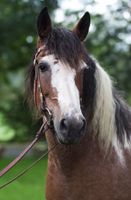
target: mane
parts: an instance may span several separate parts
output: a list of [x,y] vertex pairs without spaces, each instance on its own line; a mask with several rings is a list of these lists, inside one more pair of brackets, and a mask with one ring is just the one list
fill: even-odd
[[[114,88],[110,77],[98,63],[97,61],[88,54],[83,45],[80,41],[76,34],[71,31],[67,30],[63,28],[57,28],[52,30],[52,31],[48,36],[43,42],[45,48],[49,54],[53,54],[64,63],[68,63],[71,67],[76,68],[80,65],[81,61],[83,61],[87,64],[88,68],[84,70],[83,83],[83,92],[82,103],[84,107],[83,110],[86,115],[87,120],[90,121],[91,126],[94,131],[98,136],[100,142],[104,147],[107,151],[111,146],[118,152],[125,148],[130,148],[131,126],[131,109],[123,100],[120,96],[116,89]],[[35,74],[35,70],[33,61],[29,68],[28,76],[27,80],[28,90],[29,99],[33,98],[33,91]]]
[[113,147],[121,159],[123,159],[122,151],[125,149],[130,149],[131,147],[131,109],[124,101],[117,90],[113,87],[112,81],[110,77],[109,76],[99,64],[95,60],[96,66],[95,78],[96,82],[96,89],[94,103],[94,115],[92,123],[93,129],[97,132],[99,139],[100,143],[102,143],[107,151],[110,147]]

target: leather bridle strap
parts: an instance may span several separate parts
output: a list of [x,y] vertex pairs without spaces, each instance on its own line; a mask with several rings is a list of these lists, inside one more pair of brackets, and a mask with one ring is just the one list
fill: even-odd
[[18,174],[13,178],[8,181],[2,185],[1,184],[0,189],[4,188],[13,182],[17,179],[21,177],[22,176],[27,172],[35,165],[39,162],[47,155],[58,145],[56,143],[53,147],[48,150],[40,157],[29,166],[20,173]]
[[15,158],[17,159],[15,159],[0,172],[0,177],[1,177],[14,167],[27,153],[36,143],[42,136],[44,132],[46,132],[49,128],[48,123],[47,125],[47,121],[43,124],[42,124],[33,141],[20,153],[18,157]]

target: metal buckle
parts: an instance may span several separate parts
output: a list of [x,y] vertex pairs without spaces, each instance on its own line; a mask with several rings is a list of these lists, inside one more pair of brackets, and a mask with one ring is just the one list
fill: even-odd
[[48,127],[49,125],[51,129],[52,125],[52,113],[49,109],[48,107],[44,107],[46,108],[41,108],[41,109],[44,114],[47,121]]
[[48,107],[45,107],[44,111],[45,110],[44,112],[47,112],[47,116],[48,114],[47,118],[51,119],[52,118],[52,114],[50,110],[49,111]]

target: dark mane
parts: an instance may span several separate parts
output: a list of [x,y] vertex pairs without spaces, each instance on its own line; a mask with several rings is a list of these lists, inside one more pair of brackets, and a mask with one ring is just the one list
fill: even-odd
[[113,92],[114,94],[114,96],[116,107],[115,117],[116,119],[117,135],[119,140],[123,145],[125,141],[125,135],[128,141],[130,141],[131,139],[131,109],[124,101],[119,93],[115,88]]

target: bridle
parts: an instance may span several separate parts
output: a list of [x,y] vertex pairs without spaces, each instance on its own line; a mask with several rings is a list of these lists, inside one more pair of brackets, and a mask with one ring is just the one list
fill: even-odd
[[[4,176],[7,172],[11,170],[27,153],[28,151],[32,149],[32,148],[42,137],[44,133],[48,130],[53,128],[52,118],[52,114],[48,107],[46,106],[45,102],[41,101],[41,99],[36,99],[39,97],[37,95],[41,96],[41,89],[40,85],[38,85],[39,80],[38,79],[38,68],[35,76],[34,85],[34,93],[36,106],[38,106],[38,100],[39,100],[40,106],[41,111],[43,119],[43,122],[39,130],[36,134],[34,139],[33,140],[18,156],[9,164],[1,171],[0,172],[0,177]],[[36,164],[43,158],[51,151],[55,148],[57,144],[56,144],[50,149],[46,151],[48,152],[45,153],[33,163],[26,169],[12,179],[7,182],[4,184],[0,186],[0,190],[1,189],[5,187],[23,175]],[[40,51],[39,49],[35,56],[36,59],[36,56]],[[37,91],[38,93],[38,86],[39,88],[40,86],[39,90],[40,90],[38,95]],[[42,98],[43,99],[44,99],[43,95]],[[35,65],[34,66],[35,68]]]

